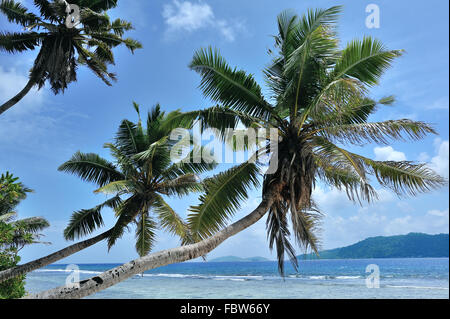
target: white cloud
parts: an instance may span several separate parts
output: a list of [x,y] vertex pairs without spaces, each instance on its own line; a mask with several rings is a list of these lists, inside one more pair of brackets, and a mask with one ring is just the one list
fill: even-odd
[[419,155],[417,160],[420,162],[426,162],[430,160],[430,156],[425,152],[421,152]]
[[357,213],[346,218],[341,216],[327,216],[324,221],[324,240],[327,249],[352,244],[368,237],[377,236],[387,236],[405,234],[412,232],[419,232],[431,234],[443,233],[447,233],[449,225],[448,209],[443,211],[435,210],[431,210],[424,214],[420,215],[409,215],[393,218],[388,215],[381,212],[376,208],[363,207]]
[[196,3],[188,1],[182,1],[174,0],[172,3],[164,5],[162,15],[168,28],[166,35],[171,36],[180,31],[185,31],[190,32],[209,27],[217,29],[227,41],[234,41],[235,39],[236,33],[244,28],[242,23],[231,23],[224,19],[220,19],[215,16],[213,10],[209,4],[201,2]]
[[[38,90],[35,86],[24,98],[15,105],[0,116],[0,142],[4,148],[7,145],[16,146],[22,142],[29,145],[45,132],[55,128],[55,119],[42,114],[44,108],[45,90]],[[25,87],[28,81],[28,78],[25,73],[21,73],[14,68],[6,69],[0,66],[0,105],[13,97]]]
[[[78,113],[73,105],[66,105],[63,111],[55,105],[45,88],[38,90],[35,86],[24,98],[15,105],[0,116],[0,143],[1,149],[18,150],[27,152],[31,152],[37,149],[42,150],[47,148],[51,149],[50,140],[54,140],[54,138],[60,138],[69,131],[62,124],[68,118],[87,118],[85,114]],[[26,85],[28,78],[25,72],[21,73],[15,68],[6,69],[0,65],[0,104],[5,102],[17,94]]]
[[173,30],[180,30],[194,31],[209,24],[213,21],[214,15],[212,9],[208,4],[204,3],[205,4],[200,3],[196,4],[188,1],[180,2],[175,0],[172,4],[165,4],[163,11],[163,16],[167,25]]
[[436,151],[437,155],[432,158],[430,163],[430,167],[439,174],[447,179],[449,176],[449,140],[443,141],[439,138],[438,137],[435,141]]
[[437,100],[433,103],[432,104],[425,107],[426,109],[431,110],[448,110],[449,108],[449,99],[448,97],[444,97]]
[[313,192],[313,197],[324,214],[321,237],[323,243],[324,249],[327,249],[349,245],[368,237],[377,236],[386,236],[404,234],[411,232],[421,232],[433,234],[448,232],[448,209],[444,210],[430,210],[426,212],[421,212],[409,202],[405,200],[400,200],[390,191],[383,189],[376,189],[380,199],[370,204],[356,205],[349,201],[345,193],[336,189],[325,189],[318,186]]
[[[28,76],[19,72],[14,68],[5,69],[0,65],[0,103],[6,102],[20,92],[26,85],[28,81]],[[43,104],[44,96],[44,91],[38,91],[35,86],[24,98],[4,114],[7,115],[19,115],[33,113],[37,112]]]
[[376,160],[385,161],[404,161],[406,160],[406,156],[403,152],[395,151],[391,146],[388,146],[384,147],[376,147],[374,148],[375,158]]
[[437,210],[431,210],[427,212],[428,215],[435,216],[443,217],[447,216],[448,219],[449,211],[448,209],[443,211]]
[[[319,186],[316,186],[312,193],[313,198],[319,207],[319,209],[325,213],[355,209],[355,208],[360,207],[359,204],[350,201],[345,191],[334,188],[327,190]],[[373,204],[380,204],[392,202],[396,199],[395,195],[391,192],[385,189],[376,189],[378,200]]]

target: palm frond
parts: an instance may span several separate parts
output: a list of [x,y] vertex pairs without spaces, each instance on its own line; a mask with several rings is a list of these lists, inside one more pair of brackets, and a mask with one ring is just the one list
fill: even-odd
[[115,210],[118,218],[109,235],[107,240],[108,250],[110,250],[117,240],[121,238],[131,222],[133,222],[138,215],[148,212],[146,205],[146,201],[140,196],[134,193],[132,196],[120,203],[120,204]]
[[198,240],[206,238],[218,231],[223,227],[236,210],[240,208],[242,201],[248,198],[248,189],[259,186],[259,182],[258,178],[259,174],[258,167],[253,163],[245,162],[204,181],[205,193],[199,197],[200,204],[189,209],[191,212],[188,216],[188,224],[193,236],[194,240]]
[[334,162],[335,164],[346,169],[352,168],[361,178],[362,183],[369,184],[366,174],[374,175],[381,186],[391,189],[398,195],[407,194],[412,196],[432,190],[446,185],[446,180],[434,172],[425,164],[418,164],[408,161],[376,161],[354,153],[345,150],[322,138],[317,138],[313,141],[318,146],[315,150],[315,155]]
[[124,176],[135,176],[139,173],[137,173],[136,163],[121,150],[115,145],[111,143],[105,143],[103,147],[109,149],[109,150],[114,158],[120,170]]
[[43,37],[43,34],[35,32],[28,32],[20,33],[16,32],[12,33],[8,32],[0,32],[0,51],[4,51],[9,53],[24,52],[22,51],[33,50],[39,46]]
[[91,209],[86,209],[74,212],[72,215],[68,225],[64,231],[64,238],[67,240],[73,240],[76,238],[80,238],[90,234],[95,230],[105,225],[104,224],[103,219],[101,215],[101,210],[105,207],[109,207],[113,209],[117,208],[121,204],[121,200],[119,196],[116,196]]
[[328,67],[330,59],[335,57],[337,49],[337,42],[334,36],[334,25],[340,11],[340,7],[333,7],[326,10],[317,9],[308,11],[308,15],[303,16],[292,32],[288,40],[294,50],[284,57],[285,61],[283,73],[290,81],[285,90],[284,95],[289,94],[295,90],[295,106],[304,105],[308,100],[301,101],[299,95],[301,91],[303,95],[309,95],[314,93],[314,83],[309,82],[312,80],[316,81],[321,69]]
[[125,31],[128,31],[133,29],[133,27],[131,23],[124,20],[122,20],[119,18],[115,20],[114,20],[108,28],[108,31],[113,31],[114,33],[115,34],[122,37]]
[[129,180],[120,180],[118,181],[114,181],[109,183],[94,191],[94,193],[101,193],[109,195],[112,194],[119,194],[119,195],[133,192],[135,190],[135,186],[133,182]]
[[370,86],[378,84],[379,79],[386,69],[390,67],[394,59],[402,55],[402,50],[387,50],[381,42],[370,37],[364,37],[363,40],[352,40],[343,51],[341,57],[337,62],[333,72],[332,79],[338,79],[344,77],[356,78],[363,83]]
[[21,25],[25,27],[40,21],[39,17],[38,17],[32,13],[28,12],[26,8],[20,3],[12,0],[2,0],[0,3],[0,10],[7,18],[9,22],[13,22]]
[[228,107],[255,117],[259,117],[264,119],[268,119],[274,114],[271,105],[264,100],[260,87],[251,75],[247,75],[244,71],[231,68],[220,54],[218,50],[210,47],[207,49],[201,49],[196,52],[190,65],[190,68],[200,74],[202,77],[200,88],[206,96]]
[[71,159],[60,166],[58,170],[76,175],[85,181],[92,182],[100,186],[101,187],[112,182],[125,179],[122,173],[120,173],[112,163],[102,158],[98,154],[76,152]]
[[266,224],[268,240],[269,240],[269,247],[272,251],[275,245],[276,248],[278,264],[279,273],[284,276],[284,258],[286,252],[293,266],[297,271],[298,265],[298,261],[295,253],[295,249],[290,242],[289,238],[290,236],[290,232],[288,227],[287,220],[285,215],[281,214],[281,210],[279,211],[272,208],[269,212]]
[[135,247],[140,257],[147,255],[151,250],[154,244],[156,238],[156,234],[155,230],[157,226],[156,222],[147,214],[149,213],[144,213],[139,216],[139,218],[136,222],[136,242]]
[[138,153],[143,151],[146,149],[145,144],[143,137],[139,132],[137,128],[137,125],[127,120],[123,120],[119,127],[119,129],[116,135],[116,145],[122,152],[128,156],[133,156]]
[[7,223],[13,221],[17,216],[17,212],[15,212],[1,213],[1,210],[0,212],[0,222],[2,222]]
[[193,174],[187,174],[178,177],[174,179],[163,182],[158,185],[157,191],[165,195],[171,196],[176,195],[180,197],[185,196],[193,192],[199,192],[203,190],[202,184],[199,182],[199,178]]
[[88,8],[81,8],[80,13],[80,21],[83,25],[85,31],[89,32],[94,31],[99,31],[103,29],[103,30],[109,27],[110,23],[108,15],[98,13]]
[[80,7],[81,6],[86,7],[93,10],[97,12],[107,11],[108,10],[116,7],[118,3],[118,0],[77,0]]
[[360,155],[355,155],[363,161],[369,171],[370,170],[374,176],[375,175],[380,185],[389,188],[399,196],[406,194],[413,196],[433,190],[437,189],[443,186],[447,185],[448,181],[437,174],[425,164],[418,164],[408,161],[377,161],[366,158]]
[[117,79],[115,74],[109,72],[105,63],[101,58],[94,53],[86,49],[81,45],[74,43],[76,49],[78,54],[78,62],[83,65],[85,65],[98,77],[108,86],[112,86],[111,81],[116,81]]
[[31,218],[26,218],[15,221],[11,223],[13,225],[20,224],[20,226],[25,232],[35,234],[40,231],[50,226],[49,222],[44,218],[42,217],[29,217]]
[[[328,169],[340,170],[348,173],[352,176],[359,176],[360,191],[348,193],[349,199],[353,200],[357,199],[358,201],[362,200],[370,202],[371,200],[376,198],[376,193],[374,193],[373,189],[370,185],[365,166],[361,159],[354,154],[344,149],[337,146],[326,139],[321,137],[315,137],[312,141],[312,145],[314,149],[314,157],[317,164],[323,169]],[[357,189],[355,184],[352,189]],[[350,191],[352,187],[351,185],[348,189]]]
[[394,96],[388,96],[376,101],[370,98],[356,94],[350,93],[336,102],[336,95],[332,96],[327,95],[327,98],[332,99],[335,106],[331,112],[318,112],[311,115],[314,127],[318,127],[329,126],[331,122],[333,125],[346,124],[366,123],[370,115],[374,113],[378,108],[379,105],[391,105],[394,101]]
[[160,195],[156,195],[154,199],[153,206],[154,204],[153,210],[156,214],[159,220],[161,226],[166,230],[172,234],[180,237],[183,242],[188,238],[189,233],[187,225],[183,220],[170,206]]
[[34,2],[35,6],[39,9],[41,16],[53,23],[58,21],[59,17],[56,15],[51,2],[48,0],[34,0]]
[[162,175],[165,178],[170,179],[174,179],[180,176],[188,174],[194,174],[198,175],[212,170],[217,167],[218,163],[216,161],[212,160],[205,161],[206,156],[202,156],[205,154],[209,154],[209,150],[207,147],[195,145],[189,153],[182,159],[178,162],[173,164],[164,171]]
[[323,181],[331,187],[333,187],[339,190],[345,190],[349,200],[360,203],[364,199],[371,202],[379,198],[374,188],[367,182],[361,179],[360,175],[351,168],[346,168],[340,163],[329,162],[318,156],[315,158],[318,169],[317,176]]
[[322,128],[317,134],[332,141],[336,141],[340,143],[349,143],[361,145],[363,144],[372,142],[380,144],[389,144],[394,140],[406,140],[406,138],[413,140],[420,140],[428,134],[437,134],[433,127],[427,123],[419,121],[414,121],[406,119],[400,120],[390,120],[382,122],[363,123],[336,125]]

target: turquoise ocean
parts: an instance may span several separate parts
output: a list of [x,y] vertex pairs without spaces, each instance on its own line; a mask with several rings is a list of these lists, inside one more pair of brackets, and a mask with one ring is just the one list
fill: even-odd
[[[349,298],[381,298],[386,299],[409,298],[449,298],[449,258],[410,258],[406,259],[369,259],[347,260],[300,260],[299,271],[295,272],[287,263],[285,279],[279,276],[276,262],[189,262],[165,266],[145,272],[89,297],[98,299],[117,298],[179,298],[183,299],[200,298],[229,299],[254,298],[269,299],[286,298],[342,299]],[[33,293],[64,285],[71,271],[66,270],[67,265],[55,264],[33,272],[27,275],[26,284],[27,291]],[[119,265],[120,264],[78,264],[80,279],[88,278]],[[379,270],[379,288],[367,288],[366,279],[371,273],[365,271],[368,265],[376,265]]]

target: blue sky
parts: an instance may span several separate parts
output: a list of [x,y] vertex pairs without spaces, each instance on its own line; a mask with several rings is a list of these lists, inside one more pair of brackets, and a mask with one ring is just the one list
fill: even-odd
[[[78,82],[71,85],[64,95],[55,96],[48,88],[30,92],[26,98],[0,118],[0,171],[9,171],[20,177],[25,184],[36,191],[19,206],[20,217],[45,216],[52,225],[45,233],[45,240],[52,242],[50,246],[32,246],[22,250],[23,262],[37,258],[69,245],[61,235],[73,210],[94,206],[104,200],[104,196],[92,194],[95,187],[67,174],[58,172],[56,168],[78,150],[97,153],[110,158],[101,145],[112,140],[121,119],[136,119],[131,101],[140,103],[143,112],[159,101],[165,110],[181,109],[187,111],[210,106],[212,102],[203,98],[198,88],[199,76],[187,67],[195,50],[210,45],[218,47],[231,65],[247,70],[264,86],[261,69],[271,60],[266,52],[274,45],[271,35],[276,34],[276,16],[281,10],[290,8],[301,14],[308,8],[326,8],[338,3],[345,5],[339,24],[339,34],[343,44],[354,38],[370,35],[381,39],[388,48],[406,50],[405,55],[396,61],[372,93],[374,98],[394,94],[397,98],[396,104],[380,110],[371,120],[409,118],[433,123],[439,134],[414,143],[397,142],[389,146],[368,145],[356,151],[381,160],[401,160],[424,161],[448,179],[449,122],[448,61],[448,2],[439,0],[421,1],[271,1],[267,0],[161,1],[134,0],[121,2],[110,14],[133,22],[136,30],[126,34],[141,41],[145,47],[132,55],[124,48],[115,49],[117,65],[111,69],[118,74],[119,81],[112,87],[107,87],[88,70],[79,68]],[[321,236],[324,249],[355,243],[369,236],[403,234],[413,231],[431,233],[448,233],[449,207],[448,188],[413,198],[400,199],[387,191],[380,191],[380,202],[362,206],[351,204],[343,193],[319,184],[314,192],[315,198],[325,215]],[[226,255],[275,257],[268,248],[265,232],[265,220],[261,221],[226,242],[209,255],[213,257]],[[14,55],[0,52],[0,103],[15,95],[26,83],[28,71],[37,52]],[[137,257],[134,248],[134,231],[124,236],[108,254],[105,243],[98,244],[62,261],[68,263],[124,262]],[[366,5],[376,3],[380,9],[380,29],[366,28]],[[181,216],[186,216],[188,206],[196,203],[196,196],[173,200],[169,201]],[[260,196],[256,189],[234,219],[244,216],[259,204]],[[161,232],[155,250],[176,247],[179,240]],[[19,30],[0,16],[0,31]],[[104,217],[108,228],[114,222],[113,213],[105,210]],[[31,9],[32,0],[21,0]]]

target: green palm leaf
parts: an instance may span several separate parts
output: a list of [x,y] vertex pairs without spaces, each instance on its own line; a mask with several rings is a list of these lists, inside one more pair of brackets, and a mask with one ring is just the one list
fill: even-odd
[[29,217],[31,218],[26,218],[15,221],[11,223],[14,226],[18,224],[20,224],[22,230],[28,233],[36,234],[37,233],[50,226],[49,222],[44,218],[42,217]]
[[405,137],[413,140],[417,140],[421,139],[430,133],[437,134],[433,127],[427,123],[419,121],[414,121],[406,119],[400,120],[391,120],[382,122],[364,123],[337,125],[326,127],[321,129],[318,134],[330,140],[333,140],[342,143],[363,144],[368,142],[372,142],[380,144],[389,144],[393,140],[405,140]]
[[178,177],[174,179],[163,182],[158,186],[158,192],[170,196],[176,195],[180,197],[188,195],[192,192],[199,192],[203,190],[202,184],[196,175],[192,174],[187,174]]
[[94,191],[96,193],[102,193],[107,195],[116,194],[123,194],[132,192],[135,190],[135,186],[133,182],[128,180],[121,180],[119,181],[114,181]]
[[91,153],[84,153],[78,152],[73,155],[71,159],[63,164],[57,169],[60,171],[67,172],[79,176],[83,180],[95,183],[101,187],[114,181],[123,180],[124,176],[116,168],[112,163],[100,157],[99,155]]
[[120,205],[121,201],[120,196],[116,196],[112,198],[107,200],[101,204],[91,209],[86,209],[78,211],[73,213],[68,225],[64,231],[64,238],[67,240],[73,240],[77,238],[83,237],[90,234],[95,230],[105,225],[101,214],[101,210],[105,207],[109,207],[115,209]]
[[204,161],[207,156],[202,156],[205,154],[210,154],[209,148],[202,146],[195,145],[189,153],[182,159],[180,161],[173,164],[168,168],[164,171],[163,176],[168,179],[171,180],[187,174],[193,174],[197,175],[208,172],[216,168],[219,164],[213,160]]
[[27,12],[27,10],[21,3],[10,0],[2,0],[0,3],[0,11],[5,14],[9,22],[13,22],[21,25],[25,27],[38,22],[41,20],[37,16],[32,13]]
[[204,181],[205,189],[205,194],[200,196],[200,204],[196,206],[191,206],[190,210],[191,212],[188,216],[188,224],[193,236],[194,240],[198,240],[206,238],[218,231],[225,225],[228,220],[241,206],[242,201],[248,198],[248,189],[259,186],[259,179],[258,181],[259,172],[258,167],[253,163],[245,162]]
[[364,37],[363,40],[354,40],[350,42],[344,50],[333,71],[332,79],[338,79],[344,77],[348,77],[355,78],[368,86],[378,84],[379,79],[386,69],[390,67],[394,59],[402,55],[402,50],[387,50],[381,42],[370,37]]
[[161,226],[165,229],[172,234],[180,237],[184,242],[188,237],[188,229],[187,225],[183,220],[167,203],[161,196],[157,195],[154,199],[154,211],[158,217]]
[[0,32],[0,51],[4,51],[10,53],[22,52],[28,50],[34,50],[38,46],[39,46],[44,35],[36,32],[14,33],[4,32]]
[[116,215],[118,218],[115,224],[111,230],[107,240],[108,250],[110,250],[117,240],[121,238],[131,222],[133,222],[138,216],[148,212],[145,206],[147,201],[142,200],[142,196],[134,194],[130,197],[122,202],[116,209]]
[[148,214],[149,213],[145,213],[140,215],[139,220],[136,221],[136,244],[135,246],[136,250],[141,257],[147,255],[151,250],[154,245],[155,240],[156,236],[155,230],[157,225],[151,218]]
[[207,49],[202,49],[196,52],[190,65],[191,69],[199,73],[202,77],[200,88],[206,96],[210,97],[211,99],[238,111],[241,111],[255,117],[268,118],[273,114],[272,107],[264,99],[259,86],[251,75],[247,75],[244,71],[233,69],[229,66],[220,54],[218,50],[214,50],[210,47]]

